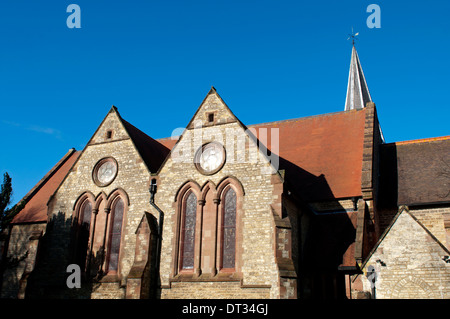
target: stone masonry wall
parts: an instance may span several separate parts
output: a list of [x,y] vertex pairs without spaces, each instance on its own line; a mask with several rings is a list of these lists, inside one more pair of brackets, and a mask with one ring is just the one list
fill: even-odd
[[11,230],[11,236],[9,241],[8,252],[6,259],[6,267],[3,278],[1,293],[1,298],[17,298],[20,287],[20,283],[26,270],[30,265],[34,266],[36,255],[36,249],[32,247],[30,237],[40,234],[45,230],[46,224],[44,223],[40,223],[36,224],[32,224],[14,225]]
[[270,289],[262,287],[263,288],[242,288],[240,282],[177,282],[171,284],[171,289],[164,290],[164,298],[169,299],[182,299],[184,298],[197,299],[266,299],[270,298]]
[[[264,295],[273,298],[279,298],[279,278],[274,255],[274,231],[273,218],[270,206],[281,197],[273,194],[273,185],[271,180],[273,171],[266,173],[269,166],[268,161],[257,158],[253,161],[249,160],[249,146],[254,145],[232,114],[216,94],[209,94],[192,122],[192,126],[203,124],[201,129],[188,130],[172,151],[172,155],[167,161],[159,173],[158,190],[155,201],[165,213],[161,262],[161,268],[162,298],[188,298],[202,294],[220,298],[226,291],[223,287],[233,286],[226,295],[254,298],[256,293],[246,288],[240,288],[239,284],[223,282],[219,283],[191,282],[187,283],[171,282],[171,272],[173,260],[174,238],[176,238],[176,210],[174,203],[177,192],[183,184],[189,181],[194,181],[201,187],[209,181],[217,185],[226,177],[233,176],[242,184],[245,194],[243,201],[241,263],[242,281],[244,285],[254,285],[270,287],[270,296],[263,291]],[[227,161],[221,170],[214,175],[206,176],[197,171],[193,162],[194,153],[202,144],[214,140],[218,141],[226,147],[227,155]],[[208,125],[206,115],[214,111],[216,125]],[[227,131],[238,133],[233,136],[227,135]],[[238,160],[247,154],[246,161]],[[197,287],[203,287],[200,292]]]
[[[122,189],[129,198],[129,206],[125,208],[124,220],[123,220],[119,270],[119,276],[122,281],[126,279],[134,260],[135,252],[135,231],[145,211],[150,212],[148,185],[150,174],[123,127],[116,112],[110,112],[89,143],[71,171],[61,185],[50,204],[49,213],[50,221],[59,219],[58,225],[54,225],[51,236],[49,235],[48,249],[46,265],[59,265],[58,269],[51,269],[58,274],[40,276],[41,284],[52,282],[53,285],[64,286],[66,274],[64,272],[68,262],[68,254],[70,235],[70,228],[73,218],[74,206],[78,198],[85,192],[91,192],[95,198],[102,194],[107,197],[116,189]],[[101,159],[106,157],[112,157],[118,162],[118,172],[114,181],[106,187],[100,187],[95,184],[92,177],[92,171],[96,163]],[[105,287],[98,286],[93,297],[98,298],[124,297],[124,288],[119,288],[119,284],[105,283]],[[112,130],[112,139],[107,139],[106,130]],[[97,218],[104,218],[105,212],[100,210]],[[96,229],[96,236],[105,231],[102,229]],[[51,268],[44,268],[42,272],[48,272]]]
[[435,207],[433,208],[410,208],[410,213],[414,215],[438,240],[450,250],[450,242],[447,242],[447,236],[445,222],[445,215],[450,214],[450,207]]
[[[426,210],[408,212],[404,210],[400,214],[391,228],[368,261],[363,270],[365,275],[360,275],[364,289],[367,294],[372,293],[371,284],[367,276],[367,272],[371,266],[376,270],[376,298],[390,298],[397,299],[406,298],[410,299],[415,298],[425,299],[429,298],[450,299],[450,263],[444,262],[444,257],[449,252],[435,240],[441,233],[437,210],[424,211]],[[424,228],[430,227],[436,235],[434,239]],[[418,218],[412,216],[419,216],[422,221]]]

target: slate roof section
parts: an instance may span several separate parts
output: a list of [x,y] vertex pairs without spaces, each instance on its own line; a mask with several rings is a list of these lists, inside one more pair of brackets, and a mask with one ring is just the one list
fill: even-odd
[[121,120],[130,137],[150,172],[153,173],[157,172],[163,162],[171,150],[161,143],[147,135],[125,120],[122,117]]
[[420,205],[426,205],[450,203],[450,136],[444,136],[442,137],[432,138],[392,143],[381,145],[380,156],[380,176],[379,199],[378,204],[381,209],[396,207],[403,205],[411,206]]
[[395,151],[397,159],[398,189],[398,206],[403,205],[413,206],[416,205],[450,203],[450,136],[443,137],[408,141],[395,143]]
[[27,202],[25,206],[12,220],[12,224],[27,223],[32,223],[47,222],[47,203],[67,174],[81,153],[81,152],[71,148],[64,156],[35,186],[31,189],[29,193],[25,195],[23,199]]

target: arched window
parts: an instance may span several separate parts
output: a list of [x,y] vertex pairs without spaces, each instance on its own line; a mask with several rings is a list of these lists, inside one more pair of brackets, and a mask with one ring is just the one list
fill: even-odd
[[111,212],[112,216],[111,217],[110,233],[109,244],[109,248],[108,271],[117,271],[118,269],[120,248],[122,229],[122,224],[124,212],[124,201],[119,197],[114,203]]
[[90,227],[92,210],[92,206],[91,202],[86,198],[81,205],[79,210],[78,217],[79,222],[78,227],[77,241],[76,252],[76,263],[81,266],[82,269],[84,269],[86,262],[90,232]]
[[92,210],[92,205],[90,201],[89,200],[85,200],[82,205],[80,212],[81,217],[80,215],[81,226],[83,227],[89,228],[90,226]]
[[197,213],[197,198],[194,193],[190,191],[185,198],[184,204],[184,208],[182,224],[180,236],[181,240],[181,269],[186,270],[193,269],[194,265],[195,237],[196,211]]
[[222,233],[222,263],[221,268],[228,269],[235,269],[236,249],[236,210],[237,206],[236,193],[231,186],[225,192],[223,198],[223,210]]

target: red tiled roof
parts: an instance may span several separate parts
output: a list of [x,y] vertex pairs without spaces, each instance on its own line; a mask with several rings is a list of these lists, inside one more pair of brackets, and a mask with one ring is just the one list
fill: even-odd
[[12,220],[12,224],[25,223],[47,222],[47,204],[50,198],[56,190],[67,174],[81,152],[74,149],[71,149],[33,188],[23,199],[27,202],[25,206]]
[[166,138],[156,139],[156,141],[157,141],[166,147],[170,150],[174,147],[177,142],[179,138],[179,136],[176,137],[175,136],[173,140],[171,137]]
[[279,145],[280,169],[286,169],[286,179],[297,192],[307,201],[312,201],[361,196],[361,180],[365,116],[365,109],[361,109],[283,121],[253,125],[248,127],[258,129],[267,128],[267,145],[268,149],[274,149],[271,145],[271,128],[279,128]]

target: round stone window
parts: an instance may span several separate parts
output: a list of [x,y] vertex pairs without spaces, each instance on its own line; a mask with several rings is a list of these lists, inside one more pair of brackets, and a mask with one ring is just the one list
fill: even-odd
[[118,170],[118,166],[116,161],[113,157],[109,157],[100,160],[94,167],[93,172],[93,179],[96,185],[103,187],[111,184],[114,180],[117,174]]
[[204,145],[198,149],[195,155],[194,159],[194,163],[196,167],[199,172],[205,175],[211,175],[216,173],[222,168],[225,163],[226,156],[224,147],[220,144],[216,142],[211,142]]

